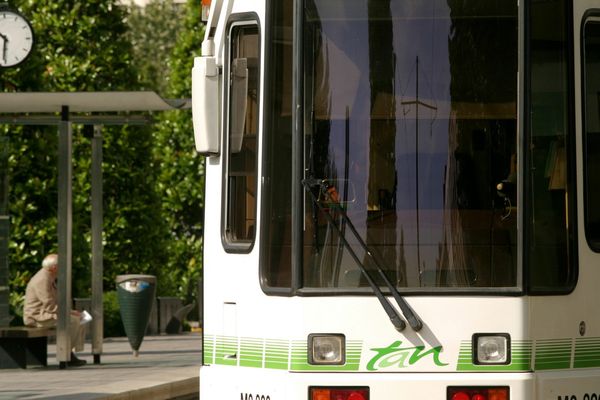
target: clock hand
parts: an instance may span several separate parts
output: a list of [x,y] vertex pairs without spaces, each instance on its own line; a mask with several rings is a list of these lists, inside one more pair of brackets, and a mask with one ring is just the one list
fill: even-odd
[[0,34],[0,37],[1,35],[3,41],[2,52],[2,58],[5,63],[7,62],[7,58],[8,42],[8,37],[7,37],[4,35]]
[[6,56],[8,44],[8,37],[2,34],[0,34],[0,39],[1,37],[3,42],[2,49],[2,58],[5,63],[6,63],[7,59],[6,60],[7,54]]

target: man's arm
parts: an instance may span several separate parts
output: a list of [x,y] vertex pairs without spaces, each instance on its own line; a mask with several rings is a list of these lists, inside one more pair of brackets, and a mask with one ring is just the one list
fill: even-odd
[[38,319],[44,320],[57,319],[57,313],[58,309],[57,300],[57,295],[56,288],[53,281],[49,279],[40,282],[40,285],[36,288],[37,296],[41,304],[41,308]]

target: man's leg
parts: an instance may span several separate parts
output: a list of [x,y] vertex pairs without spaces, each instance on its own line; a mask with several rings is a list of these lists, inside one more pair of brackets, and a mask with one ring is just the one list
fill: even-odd
[[71,340],[71,347],[77,351],[83,350],[83,344],[81,332],[82,330],[82,326],[80,322],[80,317],[72,315],[70,315],[70,319],[69,332]]
[[[81,334],[82,328],[79,316],[70,315],[69,331],[71,342],[72,349],[75,351],[82,350],[83,348],[83,338]],[[69,363],[70,366],[78,366],[85,365],[87,361],[79,359],[75,355],[73,351],[71,354],[71,360]]]

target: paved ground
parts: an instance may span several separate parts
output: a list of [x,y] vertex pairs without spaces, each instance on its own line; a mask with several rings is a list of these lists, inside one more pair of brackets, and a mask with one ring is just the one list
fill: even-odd
[[199,383],[198,375],[201,362],[201,338],[198,332],[178,335],[146,336],[140,348],[139,357],[134,357],[126,338],[107,338],[104,342],[100,365],[94,365],[90,345],[86,344],[84,352],[78,353],[78,357],[88,360],[88,365],[60,370],[55,357],[55,345],[48,345],[48,368],[14,369],[0,369],[0,399],[53,399],[70,400],[107,399],[148,400],[171,399],[198,399]]

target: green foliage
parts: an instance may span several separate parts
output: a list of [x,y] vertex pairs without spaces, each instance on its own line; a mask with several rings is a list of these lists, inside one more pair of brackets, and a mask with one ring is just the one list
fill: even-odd
[[[104,232],[106,244],[104,252],[105,275],[105,287],[112,287],[116,275],[127,273],[145,273],[161,276],[167,257],[164,241],[168,238],[168,229],[164,218],[161,214],[159,194],[155,190],[154,183],[159,173],[151,162],[153,145],[150,129],[141,130],[129,127],[120,131],[118,135],[106,135],[106,145],[115,151],[111,154],[105,154],[104,177],[106,183],[104,192],[105,200]],[[161,283],[157,289],[162,293]]]
[[23,326],[23,315],[24,295],[16,292],[11,292],[9,298],[9,308],[12,319],[10,322],[10,326]]
[[[202,243],[204,176],[204,158],[195,153],[191,112],[166,112],[161,115],[154,134],[155,147],[154,158],[160,172],[157,178],[157,191],[161,194],[163,215],[171,229],[167,249],[169,256],[166,267],[171,273],[174,294],[188,302],[195,300],[202,263]],[[193,57],[198,56],[203,35],[203,25],[200,20],[200,1],[188,0],[186,16],[182,32],[179,37],[171,59],[171,78],[168,89],[168,96],[176,98],[189,98],[191,94],[191,85],[190,72],[193,65]]]
[[[56,249],[57,197],[56,165],[57,139],[56,133],[52,134],[47,130],[43,130],[36,127],[8,127],[4,132],[10,139],[10,152],[8,163],[10,179],[9,202],[9,214],[11,218],[9,250],[11,266],[18,266],[31,272],[37,270],[44,255]],[[24,282],[15,282],[20,285]]]
[[[169,96],[176,98],[187,98],[191,97],[191,70],[193,66],[193,58],[200,55],[201,45],[204,35],[204,25],[201,20],[201,6],[199,1],[193,0],[188,0],[186,4],[187,8],[183,31],[179,37],[171,57],[172,69],[171,79],[169,89]],[[191,124],[191,117],[189,121]]]
[[167,92],[170,80],[172,59],[170,57],[176,44],[176,40],[183,28],[181,22],[184,18],[184,7],[171,1],[159,0],[152,0],[143,7],[132,5],[130,9],[130,14],[127,21],[129,27],[128,36],[133,48],[133,60],[140,84],[142,89],[155,91],[164,96]]
[[[138,86],[132,60],[132,47],[127,37],[126,8],[117,5],[117,0],[90,0],[83,2],[63,0],[28,0],[11,3],[31,20],[35,32],[36,42],[32,56],[20,67],[3,72],[0,85],[4,91],[79,91],[136,90]],[[165,261],[164,241],[168,234],[168,229],[160,215],[160,200],[154,189],[154,181],[158,173],[152,161],[152,132],[150,127],[104,127],[104,225],[105,287],[114,287],[114,277],[121,273],[155,273]],[[11,218],[10,265],[10,292],[23,293],[29,277],[39,268],[44,255],[57,249],[57,127],[17,126],[3,126],[2,131],[10,140],[9,172],[10,176],[9,214]],[[79,125],[73,128],[73,297],[87,297],[90,293],[90,247],[91,144]]]
[[25,64],[15,69],[8,71],[4,80],[4,89],[24,91],[76,91],[133,89],[135,75],[131,66],[131,45],[125,38],[127,27],[124,22],[126,15],[126,9],[117,6],[117,0],[88,0],[84,2],[69,0],[20,0],[11,2],[11,6],[18,9],[30,19],[34,30],[36,43],[32,54]]
[[28,280],[40,266],[41,261],[45,254],[56,250],[57,198],[56,165],[56,154],[57,148],[56,133],[52,134],[45,130],[34,127],[5,127],[4,132],[10,141],[10,152],[8,164],[10,183],[8,210],[10,218],[9,265],[9,282],[12,292],[23,294]]
[[[104,245],[104,290],[114,289],[115,275],[130,273],[146,273],[158,276],[158,295],[177,296],[188,302],[194,301],[202,262],[202,243],[204,160],[195,153],[190,111],[175,111],[155,115],[157,124],[150,127],[103,127]],[[190,75],[194,55],[198,55],[202,38],[199,2],[191,0],[182,8],[177,8],[169,1],[153,1],[145,11],[118,6],[118,0],[14,0],[10,4],[29,18],[35,31],[36,43],[29,59],[19,67],[0,71],[0,91],[89,91],[156,89],[167,97],[190,97],[191,84]],[[9,138],[8,168],[10,177],[9,203],[10,227],[9,253],[11,302],[12,311],[17,317],[27,281],[39,268],[44,255],[57,251],[57,159],[58,137],[56,127],[2,125],[0,134]],[[91,203],[91,141],[76,124],[73,131],[73,297],[89,297],[91,276]],[[105,314],[106,336],[123,334],[115,291],[105,294]],[[169,41],[167,33],[178,39]]]
[[120,337],[125,336],[125,332],[120,313],[117,292],[114,291],[103,292],[104,323],[104,328],[103,333],[104,337]]

